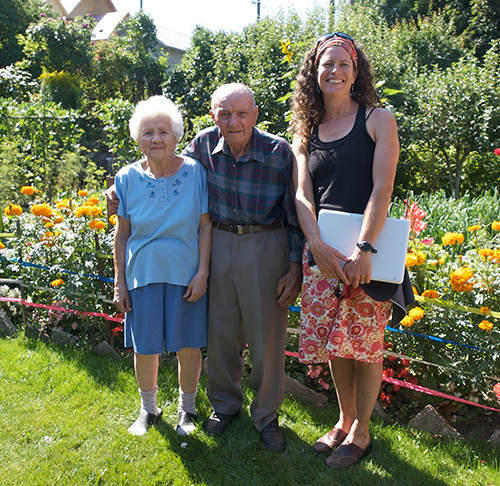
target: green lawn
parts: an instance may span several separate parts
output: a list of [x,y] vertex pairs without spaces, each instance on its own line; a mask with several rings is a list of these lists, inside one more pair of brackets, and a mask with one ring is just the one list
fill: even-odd
[[[207,437],[201,428],[192,436],[183,439],[175,434],[177,398],[176,372],[164,363],[161,367],[159,381],[161,403],[165,406],[163,418],[144,438],[130,436],[126,429],[136,417],[139,400],[131,361],[100,356],[29,339],[21,335],[13,339],[0,338],[0,482],[1,486],[98,485],[221,485],[315,485],[395,485],[399,486],[500,485],[499,448],[477,440],[451,441],[377,421],[372,424],[373,452],[366,461],[348,470],[338,471],[328,469],[310,447],[317,437],[333,426],[337,416],[337,406],[333,404],[322,407],[304,406],[288,396],[280,411],[281,420],[289,446],[284,454],[264,451],[246,408],[223,436],[218,438]],[[198,405],[199,413],[205,419],[211,410],[204,391],[206,382],[202,376]],[[252,394],[245,380],[247,403]]]

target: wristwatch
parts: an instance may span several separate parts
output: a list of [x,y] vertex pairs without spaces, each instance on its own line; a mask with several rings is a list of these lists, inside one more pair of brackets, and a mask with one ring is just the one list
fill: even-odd
[[357,242],[356,246],[362,251],[365,252],[377,253],[377,250],[374,248],[372,246],[368,241],[360,241],[362,242]]

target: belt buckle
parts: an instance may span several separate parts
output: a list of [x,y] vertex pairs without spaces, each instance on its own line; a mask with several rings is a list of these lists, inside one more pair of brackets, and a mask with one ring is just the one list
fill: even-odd
[[232,233],[243,234],[243,226],[241,225],[230,225],[230,232]]

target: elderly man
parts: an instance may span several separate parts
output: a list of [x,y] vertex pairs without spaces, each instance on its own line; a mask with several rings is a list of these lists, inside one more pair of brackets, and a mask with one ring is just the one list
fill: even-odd
[[252,91],[246,85],[234,83],[221,86],[212,95],[210,112],[216,126],[201,131],[183,153],[199,160],[208,170],[209,211],[213,221],[213,236],[209,283],[209,332],[207,352],[208,387],[207,392],[213,411],[207,426],[208,435],[219,435],[242,407],[243,395],[240,383],[244,368],[243,352],[247,343],[252,357],[251,384],[257,393],[250,407],[253,423],[260,432],[262,441],[267,450],[284,451],[286,444],[278,425],[277,410],[283,401],[284,391],[284,357],[288,306],[294,303],[300,291],[301,281],[300,265],[302,237],[296,216],[292,185],[292,155],[287,141],[254,127],[259,113]]
[[257,392],[249,410],[266,450],[283,451],[287,444],[278,424],[277,411],[284,398],[284,359],[288,306],[294,303],[301,289],[301,252],[303,237],[297,220],[292,179],[292,153],[287,141],[255,127],[258,115],[253,93],[246,85],[234,83],[220,86],[212,95],[210,112],[216,126],[200,131],[183,153],[199,161],[206,167],[209,192],[209,212],[213,221],[212,248],[209,282],[209,331],[207,353],[208,395],[213,411],[207,425],[207,434],[220,435],[240,410],[243,402],[241,383],[244,367],[243,353],[247,344],[252,358],[251,385]]

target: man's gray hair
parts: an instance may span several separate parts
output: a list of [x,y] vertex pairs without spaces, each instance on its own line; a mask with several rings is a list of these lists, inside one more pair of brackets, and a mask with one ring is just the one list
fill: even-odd
[[182,139],[184,129],[182,116],[178,108],[172,101],[161,95],[153,96],[144,101],[140,101],[137,105],[134,112],[129,121],[129,128],[132,138],[136,141],[138,141],[140,134],[141,126],[143,119],[160,115],[166,116],[170,121],[171,128],[175,138],[178,140]]
[[211,97],[211,110],[214,111],[218,101],[221,99],[226,97],[231,94],[236,93],[240,93],[249,95],[252,99],[254,108],[256,106],[255,101],[255,97],[253,91],[246,85],[242,83],[230,83],[222,85],[214,91]]

